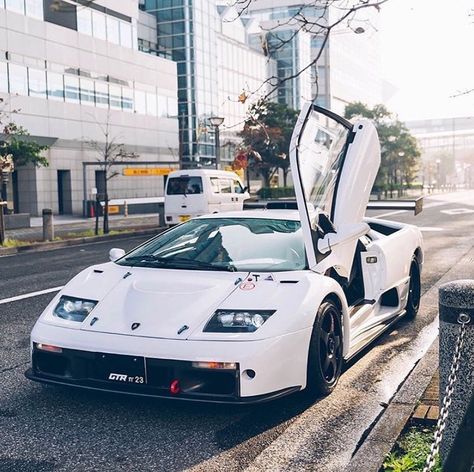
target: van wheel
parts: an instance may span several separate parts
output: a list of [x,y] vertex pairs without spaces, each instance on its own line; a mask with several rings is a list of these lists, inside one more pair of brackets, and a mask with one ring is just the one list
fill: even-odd
[[307,369],[307,394],[314,398],[323,395],[327,395],[333,391],[337,384],[341,373],[343,361],[343,353],[342,333],[341,314],[339,308],[331,301],[326,301],[321,304],[316,317],[310,342]]
[[409,291],[406,309],[406,317],[410,319],[415,318],[419,309],[421,296],[421,277],[419,263],[414,255],[411,263],[410,274]]

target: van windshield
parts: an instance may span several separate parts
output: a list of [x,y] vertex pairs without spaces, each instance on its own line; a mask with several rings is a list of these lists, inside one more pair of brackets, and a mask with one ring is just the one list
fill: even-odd
[[177,195],[202,194],[203,192],[202,180],[201,177],[195,176],[182,176],[178,177],[173,177],[168,180],[166,195]]
[[203,218],[188,221],[160,235],[132,251],[116,263],[121,265],[195,270],[278,271],[304,270],[307,266],[300,221],[260,218]]

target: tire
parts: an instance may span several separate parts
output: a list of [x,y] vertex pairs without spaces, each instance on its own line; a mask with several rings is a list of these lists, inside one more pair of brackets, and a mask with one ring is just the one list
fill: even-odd
[[414,319],[416,316],[419,309],[421,296],[421,277],[419,264],[415,256],[413,256],[410,269],[410,277],[408,298],[406,308],[406,317],[409,319]]
[[342,350],[343,352],[341,313],[338,307],[331,301],[325,301],[320,306],[316,317],[310,341],[307,368],[307,380],[306,393],[313,398],[330,394],[337,385],[342,369],[343,359]]

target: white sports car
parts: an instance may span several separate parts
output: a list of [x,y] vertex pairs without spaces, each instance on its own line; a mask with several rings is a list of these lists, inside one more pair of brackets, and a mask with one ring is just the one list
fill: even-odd
[[414,226],[364,217],[380,161],[380,144],[373,123],[362,119],[353,124],[324,109],[308,104],[301,113],[293,135],[290,158],[297,202],[272,204],[287,209],[263,209],[203,216],[171,228],[126,254],[118,249],[111,250],[111,262],[90,267],[77,275],[56,295],[40,317],[31,334],[32,366],[25,375],[35,381],[138,395],[234,403],[251,403],[275,398],[304,389],[313,394],[329,394],[337,384],[344,361],[355,355],[403,315],[416,316],[420,299],[420,275],[423,257],[421,232]]

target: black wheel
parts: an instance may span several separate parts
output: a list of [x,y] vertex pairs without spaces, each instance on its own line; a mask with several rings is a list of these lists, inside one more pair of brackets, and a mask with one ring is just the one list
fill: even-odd
[[406,314],[407,318],[414,319],[418,311],[420,305],[421,293],[421,277],[419,264],[415,256],[414,256],[412,260],[410,271],[410,277],[408,298],[407,303],[406,310]]
[[321,304],[316,317],[310,342],[307,372],[307,393],[313,397],[323,395],[327,395],[333,391],[337,383],[341,373],[343,361],[342,350],[343,352],[341,315],[340,311],[336,305],[331,301],[326,301]]

